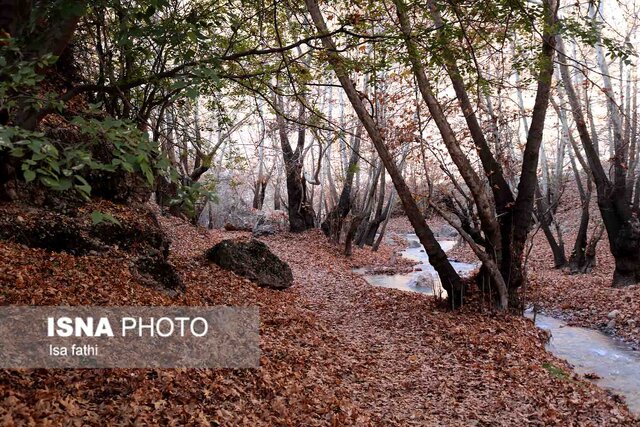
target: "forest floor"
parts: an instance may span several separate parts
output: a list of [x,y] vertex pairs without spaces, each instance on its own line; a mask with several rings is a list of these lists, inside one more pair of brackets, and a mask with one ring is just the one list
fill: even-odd
[[[565,269],[554,268],[553,255],[543,232],[534,229],[531,251],[527,259],[527,271],[530,289],[525,289],[525,297],[527,304],[549,315],[565,320],[569,325],[587,327],[600,330],[629,342],[636,348],[640,348],[640,284],[624,288],[615,288],[611,286],[614,268],[614,259],[610,252],[606,231],[597,245],[596,266],[588,274],[571,274]],[[565,195],[566,200],[559,206],[557,218],[562,229],[566,258],[570,257],[580,219],[580,200],[571,200],[570,194]],[[477,262],[477,257],[464,242],[449,252],[449,257],[468,262]],[[394,220],[393,230],[400,232],[412,229],[406,219],[399,218]],[[596,225],[600,220],[598,210],[594,203],[591,209],[591,224],[589,232],[590,238]],[[617,312],[615,318],[608,315]]]
[[186,293],[173,297],[138,283],[125,264],[106,255],[72,256],[0,241],[0,305],[224,305],[259,306],[261,319],[261,368],[254,370],[150,369],[70,370],[0,370],[0,422],[4,425],[76,424],[201,425],[515,425],[638,425],[619,398],[572,374],[568,365],[544,350],[546,335],[525,318],[479,310],[472,304],[458,312],[449,312],[429,296],[370,286],[351,269],[356,266],[397,263],[394,247],[384,246],[378,253],[357,249],[351,260],[343,257],[317,230],[295,235],[286,233],[262,239],[270,248],[293,267],[295,285],[286,291],[267,290],[205,261],[203,251],[225,238],[246,237],[248,233],[201,230],[174,218],[162,218],[161,223],[172,239],[171,258],[186,285]]

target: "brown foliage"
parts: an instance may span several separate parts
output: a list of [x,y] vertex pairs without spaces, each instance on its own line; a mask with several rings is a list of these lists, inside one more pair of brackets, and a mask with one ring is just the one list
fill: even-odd
[[[371,286],[351,271],[351,262],[337,253],[318,231],[295,234],[283,233],[262,240],[294,270],[294,287],[282,292],[263,289],[232,273],[205,262],[201,252],[225,238],[247,236],[242,232],[202,231],[176,218],[160,219],[172,239],[171,258],[187,288],[185,293],[174,297],[140,284],[127,264],[105,253],[72,256],[0,241],[0,303],[44,305],[211,305],[218,304],[259,306],[261,318],[261,366],[258,370],[144,369],[76,370],[0,370],[0,417],[4,424],[57,424],[290,425],[576,425],[634,425],[626,409],[601,390],[579,378],[556,378],[542,366],[549,362],[568,372],[570,368],[544,351],[544,335],[525,318],[482,313],[469,306],[458,312],[443,312],[430,297]],[[370,257],[380,264],[393,250]],[[356,250],[353,259],[365,256],[366,250]]]

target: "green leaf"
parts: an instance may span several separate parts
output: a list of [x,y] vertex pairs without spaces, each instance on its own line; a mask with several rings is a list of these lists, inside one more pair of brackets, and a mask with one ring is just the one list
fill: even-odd
[[59,191],[64,191],[68,190],[72,187],[73,183],[70,179],[65,178],[58,181],[58,182],[51,186],[54,190]]
[[94,210],[91,215],[92,224],[97,225],[104,222],[109,222],[115,224],[120,225],[120,222],[110,214],[101,212],[96,210]]
[[15,147],[17,148],[13,148],[10,152],[11,156],[16,157],[23,157],[25,153],[24,149],[20,147]]
[[567,374],[564,370],[559,367],[558,367],[551,363],[543,363],[543,368],[547,370],[550,374],[556,378],[560,379],[564,379],[569,378]]
[[36,178],[36,174],[33,170],[27,169],[23,171],[23,174],[26,182],[28,183],[32,181]]

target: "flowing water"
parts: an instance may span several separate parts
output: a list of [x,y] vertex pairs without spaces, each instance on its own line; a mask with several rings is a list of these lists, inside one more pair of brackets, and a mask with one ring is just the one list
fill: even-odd
[[[599,331],[585,328],[569,326],[563,321],[555,318],[537,314],[535,318],[535,325],[551,332],[551,338],[546,348],[557,357],[564,359],[574,366],[575,371],[582,374],[595,374],[600,378],[592,380],[598,385],[625,397],[628,406],[633,413],[640,415],[640,352],[635,351],[628,346]],[[527,312],[527,317],[533,318],[533,313]]]
[[[556,356],[565,360],[574,366],[575,371],[581,374],[594,374],[599,378],[592,380],[598,385],[624,397],[630,410],[640,416],[640,352],[634,350],[630,347],[601,332],[591,329],[569,326],[561,320],[538,314],[534,317],[536,326],[551,332],[551,338],[546,348]],[[388,275],[382,274],[367,274],[364,269],[355,270],[363,275],[366,281],[372,285],[428,294],[446,296],[446,292],[442,288],[436,272],[428,261],[428,257],[415,234],[406,234],[410,247],[402,252],[402,256],[418,262],[412,273]],[[468,274],[477,268],[477,265],[452,261],[453,267],[462,275]],[[439,242],[446,252],[453,247],[456,242],[445,240]],[[526,312],[527,317],[533,318],[533,313]],[[425,274],[428,278],[424,279]]]
[[[366,281],[373,285],[383,287],[415,292],[438,295],[444,298],[447,296],[446,292],[442,287],[437,273],[433,267],[429,262],[429,258],[419,241],[418,237],[414,234],[407,234],[406,237],[409,243],[409,247],[400,254],[406,258],[418,262],[414,267],[415,271],[403,274],[395,274],[391,275],[383,274],[367,274],[365,269],[359,269],[355,271],[363,274]],[[477,268],[477,265],[452,261],[452,266],[462,275],[468,274]],[[453,248],[456,242],[452,240],[438,241],[445,252]],[[426,275],[426,280],[422,280]]]

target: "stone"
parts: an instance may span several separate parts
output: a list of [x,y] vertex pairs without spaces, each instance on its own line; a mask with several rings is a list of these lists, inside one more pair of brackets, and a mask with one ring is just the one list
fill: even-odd
[[415,276],[412,280],[410,284],[415,287],[420,288],[428,288],[433,289],[434,283],[434,279],[432,275],[428,272],[423,272]]
[[420,242],[418,240],[408,239],[408,247],[411,248],[421,248],[422,246]]
[[134,275],[143,283],[148,286],[157,288],[168,291],[173,296],[186,290],[185,286],[173,265],[164,258],[160,252],[152,253],[145,255],[139,256],[134,265]]
[[616,323],[615,319],[612,319],[608,322],[607,327],[607,328],[611,329],[615,328],[616,324]]
[[435,234],[437,238],[444,239],[453,239],[458,238],[459,234],[455,228],[447,224],[445,224],[435,231],[434,235]]
[[262,224],[254,227],[252,231],[252,235],[255,237],[259,237],[272,235],[276,233],[277,231],[275,227],[269,224]]
[[614,319],[620,314],[620,310],[613,310],[606,316],[610,319]]
[[254,225],[252,231],[252,236],[257,237],[272,235],[286,230],[287,222],[283,215],[279,215],[274,212],[264,212],[259,216]]
[[243,178],[229,171],[224,171],[215,180],[215,184],[216,198],[206,203],[198,218],[197,224],[203,227],[211,229],[219,229],[223,228],[229,231],[251,231],[257,219],[260,212],[252,208],[243,198],[242,187],[236,184]]
[[265,244],[258,240],[252,238],[250,241],[226,239],[206,251],[205,257],[221,267],[253,281],[262,287],[279,290],[288,289],[293,283],[293,274],[288,264],[273,254]]
[[252,229],[246,224],[241,223],[243,222],[234,222],[236,223],[230,222],[226,222],[223,227],[225,231],[249,231]]
[[628,319],[630,320],[627,320],[627,325],[632,328],[635,328],[637,323],[636,320],[632,319]]

